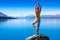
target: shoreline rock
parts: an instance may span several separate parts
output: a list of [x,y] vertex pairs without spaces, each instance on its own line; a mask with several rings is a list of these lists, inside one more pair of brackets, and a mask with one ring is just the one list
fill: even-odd
[[49,40],[49,38],[48,37],[41,34],[36,35],[36,34],[32,36],[31,36],[25,39],[28,40]]

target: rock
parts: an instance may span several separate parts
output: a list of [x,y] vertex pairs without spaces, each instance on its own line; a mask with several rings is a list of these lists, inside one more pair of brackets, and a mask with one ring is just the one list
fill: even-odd
[[36,34],[32,36],[31,36],[25,39],[28,40],[49,40],[49,38],[48,37],[41,34],[36,35]]

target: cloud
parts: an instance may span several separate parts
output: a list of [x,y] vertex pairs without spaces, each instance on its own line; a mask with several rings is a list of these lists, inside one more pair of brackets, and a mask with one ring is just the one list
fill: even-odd
[[43,9],[41,13],[41,15],[55,15],[60,14],[60,9],[48,8],[50,9]]
[[[8,15],[9,16],[24,16],[22,17],[29,15],[35,15],[35,13],[34,8],[0,8],[0,12],[1,12]],[[51,8],[47,9],[49,8],[42,8],[41,16],[42,15],[53,15],[60,14],[60,9],[55,9]]]

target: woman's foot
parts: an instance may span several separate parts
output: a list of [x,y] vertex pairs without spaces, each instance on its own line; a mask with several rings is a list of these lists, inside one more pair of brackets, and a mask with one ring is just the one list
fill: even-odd
[[33,28],[34,27],[34,23],[32,23]]
[[36,30],[36,25],[35,27],[34,23],[32,23],[32,28],[33,26]]

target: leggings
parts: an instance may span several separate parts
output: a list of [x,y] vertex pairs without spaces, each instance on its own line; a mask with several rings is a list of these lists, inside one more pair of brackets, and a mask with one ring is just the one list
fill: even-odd
[[37,23],[37,27],[41,26],[40,25],[40,20],[41,22],[40,17],[39,19],[35,19],[35,22],[34,20],[33,24]]

